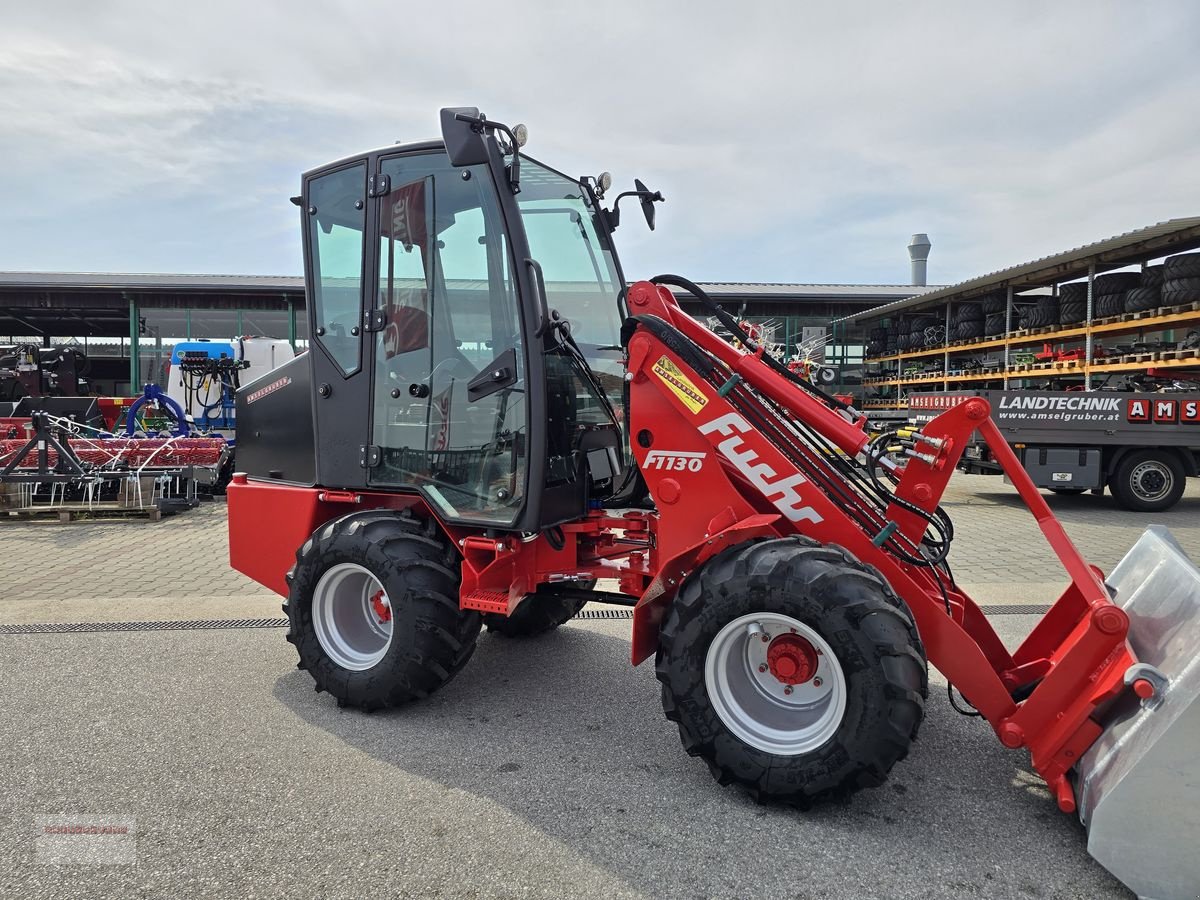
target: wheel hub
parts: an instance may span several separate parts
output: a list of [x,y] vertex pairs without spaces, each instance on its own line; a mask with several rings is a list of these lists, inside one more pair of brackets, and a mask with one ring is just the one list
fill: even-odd
[[389,602],[383,590],[379,590],[371,597],[370,602],[373,611],[381,624],[387,623],[391,621],[391,611]]
[[837,731],[846,709],[848,686],[842,668],[830,645],[818,631],[793,616],[765,611],[743,615],[727,623],[713,638],[705,658],[705,684],[714,711],[733,735],[752,747],[780,756],[795,756],[819,748]]
[[768,648],[767,657],[769,671],[780,682],[787,685],[803,684],[815,676],[818,664],[817,652],[810,642],[797,634],[791,632],[778,635],[772,640]]

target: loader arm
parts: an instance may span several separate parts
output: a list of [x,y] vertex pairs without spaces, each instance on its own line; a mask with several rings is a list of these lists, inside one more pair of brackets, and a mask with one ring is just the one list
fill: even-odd
[[[990,420],[987,402],[976,397],[940,415],[919,431],[901,438],[907,456],[893,486],[881,482],[875,469],[883,462],[856,412],[836,409],[765,362],[761,348],[736,349],[681,311],[669,289],[641,281],[629,290],[630,310],[638,325],[628,342],[632,449],[659,511],[659,592],[648,591],[634,612],[634,662],[652,653],[657,626],[679,580],[674,574],[694,566],[732,538],[742,540],[768,529],[775,536],[798,534],[841,547],[878,570],[911,610],[931,662],[989,723],[1006,747],[1029,747],[1035,769],[1046,780],[1064,812],[1076,808],[1067,772],[1102,731],[1097,712],[1126,688],[1125,675],[1137,661],[1126,639],[1130,618],[1110,600],[1100,572],[1083,560]],[[989,443],[1065,569],[1071,583],[1017,652],[1009,654],[977,604],[958,587],[938,558],[945,553],[927,534],[939,526],[938,505],[961,454],[975,432]]]

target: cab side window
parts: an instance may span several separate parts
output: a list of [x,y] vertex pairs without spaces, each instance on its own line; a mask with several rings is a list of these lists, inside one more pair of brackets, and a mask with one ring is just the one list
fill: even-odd
[[310,183],[307,210],[313,271],[312,288],[316,327],[315,337],[347,376],[360,367],[360,337],[362,314],[363,265],[365,216],[366,163],[362,163],[323,176]]

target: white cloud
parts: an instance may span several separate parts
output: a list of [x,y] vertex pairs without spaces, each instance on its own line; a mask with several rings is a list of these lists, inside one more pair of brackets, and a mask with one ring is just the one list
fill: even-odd
[[0,186],[16,232],[0,247],[0,267],[297,271],[295,211],[285,202],[305,168],[370,146],[434,136],[439,105],[475,103],[494,116],[528,122],[533,154],[575,174],[610,168],[621,185],[638,175],[669,197],[652,236],[631,218],[619,234],[629,275],[671,270],[711,280],[900,281],[907,275],[905,244],[912,231],[929,231],[934,242],[931,278],[951,281],[1177,215],[1200,213],[1200,181],[1192,176],[1200,73],[1193,64],[1200,17],[1191,3],[852,3],[495,3],[461,2],[440,8],[383,2],[157,4],[77,1],[9,10],[0,44]]

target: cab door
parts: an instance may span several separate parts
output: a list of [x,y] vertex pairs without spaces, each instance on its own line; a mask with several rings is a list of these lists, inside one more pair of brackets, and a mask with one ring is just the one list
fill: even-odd
[[311,346],[309,354],[314,387],[313,400],[317,440],[317,482],[336,489],[366,486],[365,452],[368,441],[371,375],[364,353],[364,303],[367,293],[368,244],[365,239],[371,228],[367,199],[369,163],[366,158],[305,175],[301,203],[305,229],[304,245]]
[[528,403],[522,328],[504,219],[487,166],[452,167],[444,151],[408,153],[381,157],[375,181],[379,195],[376,232],[378,267],[372,286],[372,436],[368,482],[378,487],[420,490],[444,520],[511,527],[525,507],[528,471]]

